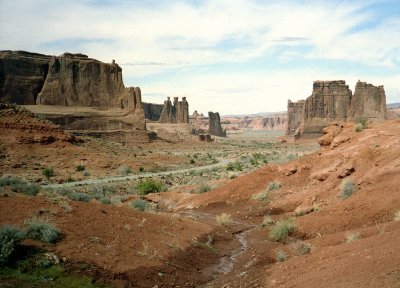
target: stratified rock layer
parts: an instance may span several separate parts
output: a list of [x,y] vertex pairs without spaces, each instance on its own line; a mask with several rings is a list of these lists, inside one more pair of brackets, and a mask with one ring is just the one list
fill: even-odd
[[208,112],[209,118],[209,125],[208,134],[221,137],[226,137],[226,130],[223,130],[221,126],[220,117],[219,113],[218,112],[214,113],[212,112]]
[[314,81],[313,90],[312,95],[305,100],[301,100],[297,102],[288,101],[288,120],[287,135],[302,134],[321,134],[323,128],[334,122],[356,121],[360,118],[378,120],[383,120],[387,118],[386,101],[385,92],[383,86],[377,87],[373,85],[358,81],[356,85],[354,96],[344,80],[339,80],[335,81]]

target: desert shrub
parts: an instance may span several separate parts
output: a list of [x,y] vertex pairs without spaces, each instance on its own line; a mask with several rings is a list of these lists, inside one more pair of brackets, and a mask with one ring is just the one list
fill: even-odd
[[111,204],[111,199],[108,197],[102,197],[101,199],[100,197],[100,202],[103,204]]
[[366,117],[362,117],[357,119],[357,124],[360,124],[364,127],[362,128],[366,128],[368,124],[368,118]]
[[144,172],[144,167],[139,167],[139,172]]
[[75,182],[76,181],[71,175],[64,181],[67,183]]
[[149,206],[149,205],[148,201],[147,201],[143,199],[138,199],[136,200],[131,203],[131,207],[135,209],[135,210],[142,211],[146,211]]
[[354,127],[355,132],[361,132],[364,128],[363,124],[359,123],[357,123]]
[[269,196],[269,191],[262,191],[258,193],[252,195],[252,199],[255,200],[260,201],[264,201],[264,202],[268,200]]
[[190,161],[190,164],[195,164],[195,160],[194,159],[190,159],[189,163]]
[[262,223],[259,225],[262,227],[266,227],[272,225],[274,222],[272,218],[268,215],[264,216]]
[[83,172],[83,176],[87,177],[90,176],[90,172],[86,170],[84,171]]
[[281,186],[282,185],[278,182],[270,182],[267,187],[267,191],[270,191],[279,189]]
[[145,195],[151,193],[161,192],[165,191],[165,189],[164,185],[160,182],[154,181],[153,179],[149,178],[148,179],[142,180],[137,183],[135,187],[136,190],[138,195]]
[[128,166],[122,165],[117,168],[117,173],[120,175],[125,176],[132,173],[132,169]]
[[50,167],[46,167],[45,169],[44,167],[43,174],[44,176],[49,179],[53,176],[54,176],[54,170]]
[[26,235],[28,239],[36,240],[47,243],[54,243],[61,239],[61,234],[60,232],[53,224],[43,220],[37,219],[32,219],[24,222],[25,226],[26,224],[27,230]]
[[282,250],[278,250],[276,254],[276,261],[278,262],[282,262],[286,260],[287,258],[287,254]]
[[353,180],[349,178],[347,178],[343,180],[340,186],[340,195],[342,199],[346,199],[350,197],[356,190],[356,188],[355,184]]
[[296,255],[303,255],[307,254],[311,251],[311,247],[310,244],[301,241],[296,243],[295,243],[291,245],[291,249],[293,254]]
[[205,183],[201,183],[199,189],[198,193],[202,193],[209,192],[212,188],[211,186]]
[[294,231],[295,227],[295,226],[291,220],[287,219],[288,220],[282,220],[277,222],[274,226],[270,228],[269,232],[269,236],[271,240],[278,241],[283,241],[288,237],[290,233]]
[[69,193],[68,197],[73,200],[77,201],[88,202],[90,201],[92,197],[89,195],[85,193],[79,192],[74,192],[70,194]]
[[26,182],[18,178],[9,176],[5,176],[0,178],[0,187],[5,186],[10,186],[10,187],[13,192],[22,193],[28,195],[34,196],[38,194],[40,188],[39,184]]
[[347,233],[346,236],[346,241],[344,242],[349,243],[350,243],[360,239],[361,237],[360,238],[360,233],[358,232],[354,232],[350,233]]
[[226,213],[222,213],[222,214],[216,216],[216,221],[221,225],[230,225],[228,224],[232,223],[231,215]]
[[243,166],[241,162],[237,161],[235,162],[231,162],[227,164],[226,169],[228,171],[241,171],[243,170]]
[[78,165],[77,167],[76,165],[76,170],[77,172],[81,172],[86,170],[86,167],[83,165]]
[[395,212],[394,215],[394,220],[398,222],[400,221],[400,210],[399,210]]
[[5,225],[0,228],[0,266],[1,266],[9,260],[14,252],[16,247],[25,237],[25,234],[26,233],[14,226],[9,225]]

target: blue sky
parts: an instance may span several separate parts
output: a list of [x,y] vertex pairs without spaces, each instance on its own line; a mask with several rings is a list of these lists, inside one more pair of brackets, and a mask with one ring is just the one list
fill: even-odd
[[90,0],[78,1],[39,0],[35,1],[12,0],[0,0],[0,50],[24,50],[54,55],[59,55],[65,52],[79,52],[108,63],[113,59],[122,67],[125,86],[141,86],[144,101],[162,103],[166,96],[187,96],[191,111],[196,110],[201,112],[218,111],[222,114],[244,114],[286,110],[287,100],[302,100],[310,95],[313,80],[345,80],[353,91],[357,79],[385,87],[388,103],[400,102],[400,0],[374,1],[281,1],[247,0],[127,1]]

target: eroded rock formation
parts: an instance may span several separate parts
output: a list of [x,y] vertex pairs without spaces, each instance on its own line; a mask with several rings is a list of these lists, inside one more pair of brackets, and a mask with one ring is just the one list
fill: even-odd
[[208,112],[209,118],[209,123],[208,134],[221,137],[226,137],[226,130],[223,130],[221,126],[220,116],[218,112],[214,113],[212,112]]
[[1,81],[0,94],[0,98],[2,102],[21,104],[41,104],[67,106],[102,107],[114,107],[118,104],[115,99],[124,92],[124,85],[122,79],[122,70],[115,62],[108,64],[99,61],[82,54],[75,54],[65,53],[60,56],[51,56],[20,51],[0,51],[0,77]]
[[294,135],[295,131],[301,126],[303,120],[304,110],[305,100],[300,100],[296,102],[292,102],[291,100],[288,100],[287,113],[287,129],[286,134],[289,135]]
[[383,120],[387,118],[386,99],[384,88],[382,85],[377,87],[371,84],[364,82],[358,81],[356,85],[354,94],[352,98],[351,106],[349,110],[349,118],[353,120],[357,120],[359,118],[367,118],[372,119]]
[[[86,55],[65,53],[60,56],[51,56],[21,51],[0,51],[0,101],[6,103],[14,103],[24,105],[44,104],[45,105],[64,106],[95,107],[108,109],[113,108],[121,108],[125,110],[111,116],[105,115],[84,116],[94,118],[90,127],[108,127],[111,122],[116,123],[113,127],[118,127],[121,119],[131,127],[145,129],[144,111],[142,105],[140,88],[125,88],[122,78],[122,70],[114,60],[109,64],[90,58]],[[69,116],[72,120],[74,116],[69,111],[64,117]]]
[[164,103],[162,112],[160,117],[159,120],[160,123],[189,123],[189,113],[188,108],[189,106],[186,97],[182,97],[182,101],[178,101],[178,97],[174,97],[174,100],[172,104],[169,96],[165,102]]
[[287,135],[294,135],[295,133],[308,134],[321,134],[324,127],[335,121],[339,122],[356,121],[361,118],[382,120],[387,118],[386,105],[386,98],[383,86],[377,87],[373,85],[358,81],[354,95],[344,80],[339,80],[335,81],[314,81],[312,95],[305,100],[301,100],[297,102],[288,101],[288,120]]
[[328,125],[333,121],[346,121],[348,112],[350,105],[352,96],[352,92],[343,80],[336,81],[314,81],[312,95],[305,100],[303,119],[304,123],[303,134],[317,134],[321,133],[322,129]]

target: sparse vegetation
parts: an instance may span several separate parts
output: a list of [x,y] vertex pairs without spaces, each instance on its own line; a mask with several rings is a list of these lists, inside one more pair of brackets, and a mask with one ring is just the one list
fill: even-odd
[[53,224],[46,221],[35,218],[32,219],[24,222],[27,228],[26,237],[33,240],[37,240],[46,243],[54,243],[61,239],[61,235],[62,236],[60,232]]
[[349,243],[350,243],[355,241],[361,238],[359,232],[350,232],[352,233],[347,233],[346,236],[346,241],[344,242]]
[[132,171],[131,167],[124,165],[122,165],[117,168],[117,172],[119,175],[124,176],[128,175],[132,173]]
[[351,178],[347,178],[343,180],[340,186],[340,190],[341,194],[340,195],[342,199],[346,199],[350,197],[356,190],[356,187],[354,182]]
[[243,170],[243,166],[241,162],[237,161],[235,162],[231,162],[227,164],[226,169],[228,171],[241,171]]
[[4,176],[0,178],[0,187],[7,186],[9,186],[12,191],[14,192],[21,193],[32,196],[36,196],[40,190],[40,186],[37,184],[24,181],[16,177],[6,176]]
[[232,223],[231,215],[226,213],[222,213],[222,214],[216,216],[216,220],[220,225],[224,225],[224,226],[228,225]]
[[153,179],[149,178],[148,179],[142,180],[137,183],[135,187],[136,190],[138,195],[146,195],[150,193],[162,192],[165,191],[165,186],[160,182],[154,181]]
[[276,241],[285,241],[285,240],[290,234],[292,232],[295,230],[295,226],[291,219],[287,219],[276,222],[276,224],[270,228],[269,232],[269,236],[271,240]]
[[278,262],[282,262],[286,260],[287,258],[287,254],[282,250],[278,250],[276,254],[276,261]]
[[136,210],[141,211],[145,211],[147,210],[149,206],[149,202],[143,199],[137,199],[131,203],[131,207],[135,209]]
[[100,197],[100,202],[103,204],[111,204],[111,199],[108,197],[102,197],[101,199]]
[[266,202],[268,199],[269,201],[269,191],[267,190],[263,190],[265,191],[262,191],[258,193],[252,195],[252,199],[254,200]]
[[201,183],[199,188],[198,193],[202,194],[201,193],[209,192],[212,188],[211,186],[206,183]]
[[44,168],[43,173],[44,176],[48,179],[49,179],[55,175],[53,168],[49,167],[45,167],[47,168]]
[[76,165],[76,170],[77,172],[81,172],[86,170],[86,167],[83,165],[78,165],[77,167]]
[[279,189],[281,186],[282,185],[278,182],[270,182],[267,187],[267,191],[270,191]]
[[264,217],[262,223],[259,225],[262,227],[267,227],[275,223],[271,217],[272,216],[267,215],[265,216]]
[[361,132],[364,128],[363,124],[359,123],[357,123],[354,127],[355,132]]
[[79,192],[74,192],[67,196],[71,199],[76,201],[89,202],[92,198],[91,196],[85,193]]
[[294,255],[303,255],[307,254],[311,251],[311,247],[310,244],[306,243],[307,242],[299,241],[301,242],[297,242],[291,245],[291,250]]
[[15,251],[15,250],[17,246],[25,237],[25,232],[14,226],[9,225],[5,225],[0,228],[0,267],[4,264],[9,261]]

